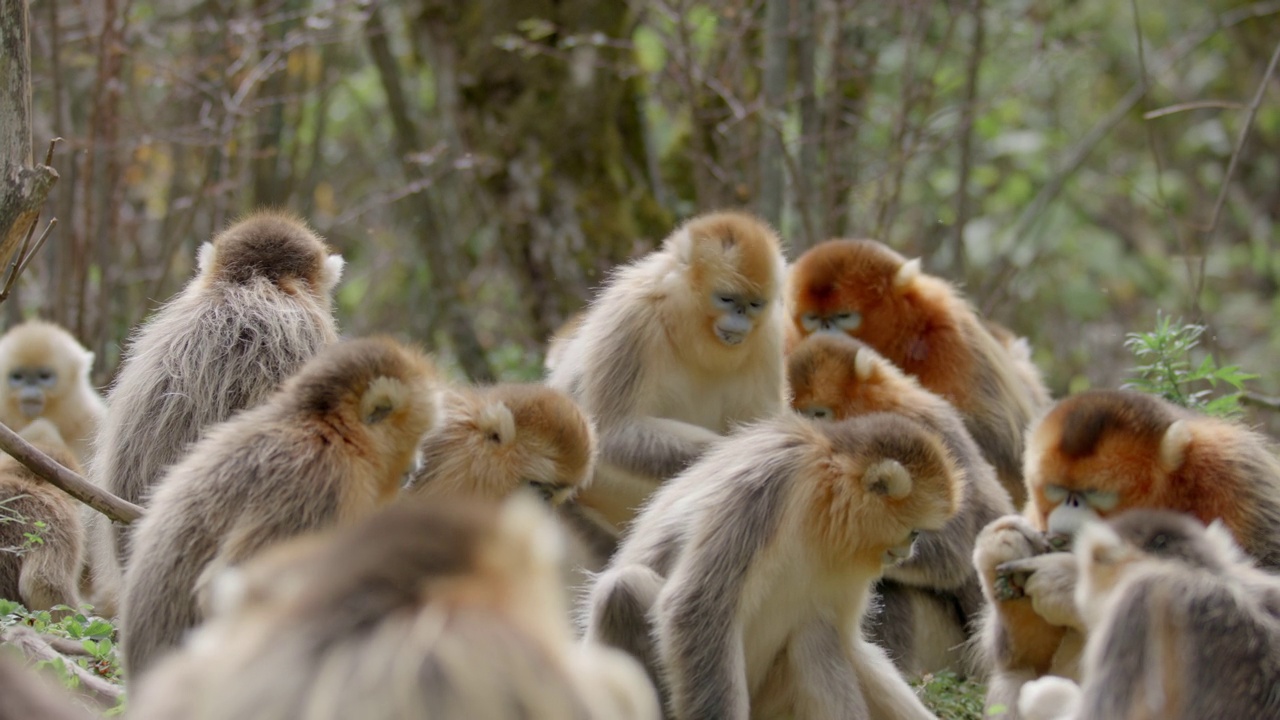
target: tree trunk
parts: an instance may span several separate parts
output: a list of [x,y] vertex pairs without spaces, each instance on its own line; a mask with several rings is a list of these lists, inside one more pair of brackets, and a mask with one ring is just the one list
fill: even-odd
[[763,106],[761,112],[759,175],[756,204],[758,213],[775,228],[780,228],[785,180],[783,166],[783,122],[785,118],[785,97],[787,86],[789,0],[768,0],[766,7],[765,24],[763,35]]
[[7,268],[25,239],[58,175],[51,167],[33,164],[30,119],[31,91],[29,57],[29,24],[27,0],[3,0],[0,4],[0,79],[4,84],[0,105],[0,169],[3,173],[3,185],[0,189],[0,269]]

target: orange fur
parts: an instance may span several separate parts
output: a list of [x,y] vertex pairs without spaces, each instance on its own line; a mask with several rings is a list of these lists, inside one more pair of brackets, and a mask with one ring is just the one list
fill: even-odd
[[[1045,497],[1045,485],[1052,484],[1072,490],[1117,492],[1119,499],[1114,508],[1098,513],[1105,518],[1130,509],[1166,509],[1190,514],[1206,524],[1219,518],[1249,552],[1265,565],[1280,566],[1280,480],[1280,465],[1263,437],[1235,423],[1193,413],[1153,396],[1131,391],[1088,391],[1060,401],[1032,431],[1027,458],[1027,481],[1031,497],[1026,516],[1040,530],[1046,529],[1048,515],[1056,506]],[[1172,465],[1162,457],[1162,446],[1178,451]],[[1177,421],[1184,430],[1169,431]]]
[[883,244],[870,240],[832,240],[814,247],[794,262],[788,287],[792,331],[802,337],[814,330],[806,327],[806,318],[830,319],[844,313],[856,313],[860,319],[843,331],[867,343],[906,373],[918,378],[921,385],[952,403],[966,417],[966,424],[1018,506],[1025,500],[1020,468],[1024,429],[1049,395],[1042,387],[1027,389],[1033,374],[1019,369],[1010,350],[991,335],[968,302],[945,280],[918,272],[905,258]]

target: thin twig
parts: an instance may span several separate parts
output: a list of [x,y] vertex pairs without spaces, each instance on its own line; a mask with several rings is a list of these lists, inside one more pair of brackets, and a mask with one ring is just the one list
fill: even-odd
[[[1201,247],[1206,249],[1214,237],[1231,182],[1244,146],[1266,90],[1280,60],[1280,44],[1277,44],[1263,77],[1249,106],[1221,185]],[[1207,250],[1201,253],[1199,280],[1194,296],[1197,307],[1203,291]]]
[[142,508],[94,485],[76,473],[63,466],[32,445],[4,424],[0,422],[0,448],[39,477],[116,522],[128,524],[140,518],[144,512]]
[[56,226],[58,222],[57,217],[51,219],[39,238],[29,253],[22,259],[22,263],[17,270],[17,274],[19,277],[24,273],[31,261],[38,253],[49,236],[51,232]]
[[1218,100],[1202,100],[1179,103],[1147,112],[1142,115],[1144,120],[1150,120],[1181,112],[1210,108],[1238,110],[1246,107],[1243,103]]
[[1266,396],[1253,392],[1244,392],[1240,397],[1241,402],[1248,405],[1275,412],[1280,412],[1280,397],[1274,397]]

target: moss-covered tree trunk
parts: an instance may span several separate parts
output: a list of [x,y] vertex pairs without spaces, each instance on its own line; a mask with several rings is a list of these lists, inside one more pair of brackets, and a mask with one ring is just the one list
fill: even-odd
[[633,20],[627,3],[592,0],[480,0],[463,4],[449,0],[423,0],[414,31],[427,34],[433,46],[447,48],[456,59],[458,101],[456,125],[466,149],[490,162],[493,169],[482,184],[499,214],[497,234],[515,276],[520,278],[534,337],[545,338],[601,279],[603,270],[641,250],[670,231],[671,215],[655,200],[653,179],[648,176],[639,82],[629,46]]

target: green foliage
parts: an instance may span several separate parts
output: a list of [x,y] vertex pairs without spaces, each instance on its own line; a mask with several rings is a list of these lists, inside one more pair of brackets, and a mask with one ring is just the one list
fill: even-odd
[[[0,599],[0,629],[20,625],[29,627],[39,634],[76,641],[89,653],[89,657],[67,658],[87,670],[113,682],[122,682],[120,664],[116,644],[118,638],[116,628],[106,619],[91,614],[92,606],[84,605],[77,609],[60,605],[53,609],[65,615],[56,621],[50,611],[30,611],[17,602]],[[40,666],[49,666],[68,688],[74,689],[79,683],[76,676],[57,664],[46,662]]]
[[985,687],[971,680],[962,680],[950,671],[927,675],[913,683],[925,705],[943,720],[982,720],[985,694]]
[[41,532],[49,526],[43,521],[30,522],[19,512],[8,506],[10,503],[28,496],[24,494],[0,500],[0,525],[12,523],[29,526],[32,530],[23,530],[24,540],[22,546],[12,547],[0,547],[0,552],[6,552],[20,555],[29,551],[35,547],[43,544],[44,540]]
[[[1139,363],[1133,370],[1134,378],[1126,387],[1158,395],[1180,406],[1221,417],[1232,417],[1241,413],[1240,402],[1244,382],[1258,376],[1244,372],[1237,365],[1219,366],[1210,353],[1197,364],[1192,361],[1191,356],[1206,328],[1202,326],[1171,319],[1158,312],[1154,331],[1128,334],[1124,344],[1132,352]],[[1235,392],[1212,396],[1220,383],[1232,387]]]

